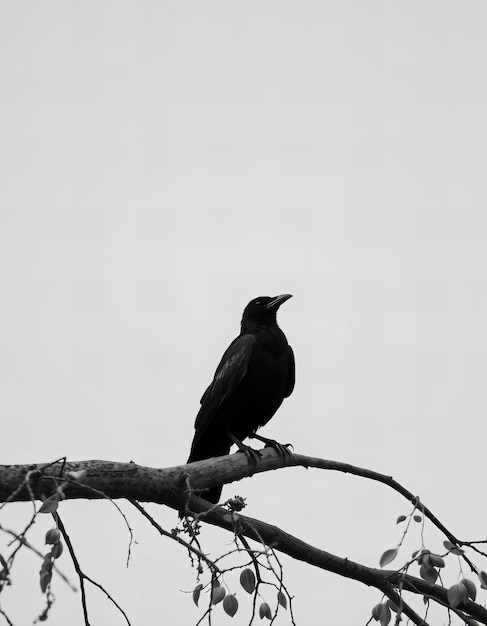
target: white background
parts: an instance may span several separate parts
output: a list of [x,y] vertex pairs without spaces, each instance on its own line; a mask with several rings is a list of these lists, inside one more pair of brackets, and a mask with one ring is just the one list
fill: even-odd
[[[297,387],[262,434],[293,444],[297,452],[348,462],[390,474],[415,493],[462,539],[485,539],[485,436],[487,352],[487,226],[485,173],[487,165],[487,6],[483,1],[215,2],[3,2],[0,6],[0,297],[0,413],[2,417],[2,463],[48,462],[65,455],[71,460],[102,458],[165,468],[186,461],[199,400],[226,346],[237,333],[244,304],[257,295],[295,294],[280,310],[279,321],[296,353]],[[400,541],[395,517],[412,509],[384,486],[316,470],[286,469],[226,487],[223,494],[248,497],[248,514],[267,520],[325,550],[377,567],[380,554]],[[125,609],[134,624],[194,624],[202,613],[181,590],[192,590],[196,578],[184,551],[157,536],[131,507],[124,506],[137,539],[128,571],[125,567],[128,532],[111,503],[65,502],[59,509],[86,572],[104,584]],[[381,593],[283,558],[299,626],[365,624]],[[44,606],[38,583],[39,559],[25,555],[0,603],[15,624],[30,624]],[[83,624],[79,597],[56,578],[50,625]],[[97,591],[88,590],[93,625],[116,626],[125,622]],[[250,598],[229,575],[226,581],[242,605],[234,621],[216,610],[214,624],[243,623],[250,610]],[[201,542],[214,555],[230,546],[227,534],[206,528]],[[2,512],[1,525],[19,528],[32,509],[19,504]],[[176,524],[176,513],[154,506],[149,509],[167,529]],[[39,547],[51,520],[47,515],[37,521],[31,537]],[[442,538],[427,525],[423,541],[432,550],[440,550]],[[419,524],[397,563],[421,545]],[[454,584],[460,571],[453,560],[444,584]],[[76,581],[66,552],[58,563]],[[287,614],[276,624],[290,624]]]

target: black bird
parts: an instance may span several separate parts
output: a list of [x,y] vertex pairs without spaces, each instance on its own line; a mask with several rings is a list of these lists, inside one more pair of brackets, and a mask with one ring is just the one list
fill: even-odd
[[[242,444],[242,440],[248,437],[255,437],[268,444],[282,448],[278,443],[255,434],[257,429],[267,423],[278,409],[284,399],[292,393],[295,382],[295,367],[294,354],[276,320],[277,309],[292,296],[285,294],[274,297],[259,297],[254,299],[245,307],[241,323],[241,333],[230,345],[224,354],[216,370],[213,380],[201,398],[201,406],[195,421],[195,432],[188,463],[204,459],[228,454],[233,442],[253,457],[255,452]],[[219,486],[197,494],[211,502],[217,503],[223,489]]]

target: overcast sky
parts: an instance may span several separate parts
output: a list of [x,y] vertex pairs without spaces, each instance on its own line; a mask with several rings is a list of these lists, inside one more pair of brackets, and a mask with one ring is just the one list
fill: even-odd
[[[347,2],[97,2],[2,2],[0,6],[0,400],[3,463],[49,462],[59,457],[129,461],[161,468],[186,462],[199,400],[226,346],[238,333],[243,306],[257,295],[295,294],[279,311],[279,321],[297,355],[296,390],[261,433],[294,444],[296,452],[353,463],[390,474],[422,498],[454,533],[464,539],[485,538],[485,420],[487,405],[487,190],[487,6],[483,0],[456,2],[351,0]],[[398,543],[397,515],[411,511],[406,503],[383,487],[324,472],[289,469],[255,477],[224,489],[224,497],[238,493],[248,498],[248,514],[276,524],[323,549],[377,567],[380,553]],[[108,503],[63,503],[60,510],[87,573],[106,585],[137,626],[165,623],[195,624],[201,614],[183,592],[196,584],[188,559],[180,549],[160,539],[125,506],[138,540],[129,570],[124,569],[128,536],[122,519]],[[296,621],[307,626],[365,624],[381,593],[284,559],[287,586],[295,597]],[[16,624],[29,624],[44,607],[37,580],[40,563],[29,557],[20,566],[1,603]],[[79,597],[56,579],[50,626],[83,624]],[[117,626],[124,622],[100,594],[89,594],[94,624]],[[208,550],[226,550],[230,539],[223,533],[205,529],[202,538]],[[0,518],[0,524],[18,525],[31,510],[20,505]],[[168,529],[175,524],[175,514],[153,506],[152,511]],[[426,526],[425,544],[439,551],[442,538]],[[51,521],[45,516],[32,531],[39,544]],[[419,527],[414,529],[403,561],[420,545]],[[241,617],[250,611],[249,597],[240,589]],[[66,553],[58,563],[76,581]],[[457,582],[455,566],[444,583]],[[215,614],[216,626],[232,621]]]

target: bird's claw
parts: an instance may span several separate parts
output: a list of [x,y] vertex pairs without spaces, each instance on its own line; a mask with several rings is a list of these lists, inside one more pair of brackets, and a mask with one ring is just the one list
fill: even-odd
[[266,442],[265,447],[269,447],[274,449],[280,454],[285,457],[286,455],[290,455],[294,449],[291,443],[282,444],[274,440],[270,440]]
[[[293,446],[289,443],[285,444],[282,444],[275,440],[263,437],[254,433],[252,437],[257,439],[261,441],[265,444],[265,448],[271,448],[275,449],[278,453],[284,457],[287,455],[291,455],[294,450]],[[292,448],[292,452],[290,449],[288,448]]]
[[256,466],[259,465],[260,461],[261,453],[259,450],[256,450],[249,446],[245,446],[243,444],[240,450],[240,451],[246,455],[250,463]]

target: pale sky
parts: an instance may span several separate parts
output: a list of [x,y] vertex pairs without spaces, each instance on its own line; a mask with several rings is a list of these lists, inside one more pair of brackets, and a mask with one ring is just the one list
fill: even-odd
[[[485,174],[487,167],[487,6],[484,1],[214,2],[4,2],[0,3],[0,412],[3,417],[2,463],[49,462],[59,457],[129,461],[160,468],[186,462],[200,399],[226,346],[237,334],[244,304],[257,295],[295,294],[280,310],[279,321],[297,355],[297,388],[261,433],[294,445],[296,452],[352,463],[392,475],[415,493],[462,539],[485,538],[485,418],[487,410],[487,216]],[[247,513],[275,524],[324,550],[373,566],[402,536],[394,520],[411,507],[384,487],[324,472],[289,469],[258,476],[224,488],[223,496],[237,493],[248,498]],[[135,626],[196,623],[202,613],[181,590],[192,590],[196,580],[184,551],[159,537],[125,505],[138,542],[128,571],[125,567],[128,532],[110,503],[63,502],[60,511],[86,572],[103,584],[124,607]],[[295,597],[295,618],[300,626],[365,624],[381,593],[283,558],[286,585]],[[44,608],[38,584],[39,561],[29,556],[18,564],[0,604],[16,624],[29,624]],[[80,599],[57,578],[49,626],[83,625]],[[92,622],[104,626],[125,623],[97,591],[89,591]],[[214,624],[242,623],[250,613],[250,598],[229,574],[227,582],[242,606],[234,621],[215,610]],[[230,537],[221,531],[204,529],[202,545],[213,554],[229,548]],[[18,526],[32,508],[19,505],[2,514],[0,524]],[[396,563],[402,564],[421,543],[418,525]],[[153,515],[168,529],[175,525],[175,512],[152,506]],[[442,538],[426,524],[424,539],[428,548],[440,551]],[[31,536],[40,546],[51,519],[38,520]],[[58,563],[77,582],[66,552]],[[444,584],[456,583],[458,568],[453,565]],[[284,614],[275,625],[291,623]]]

